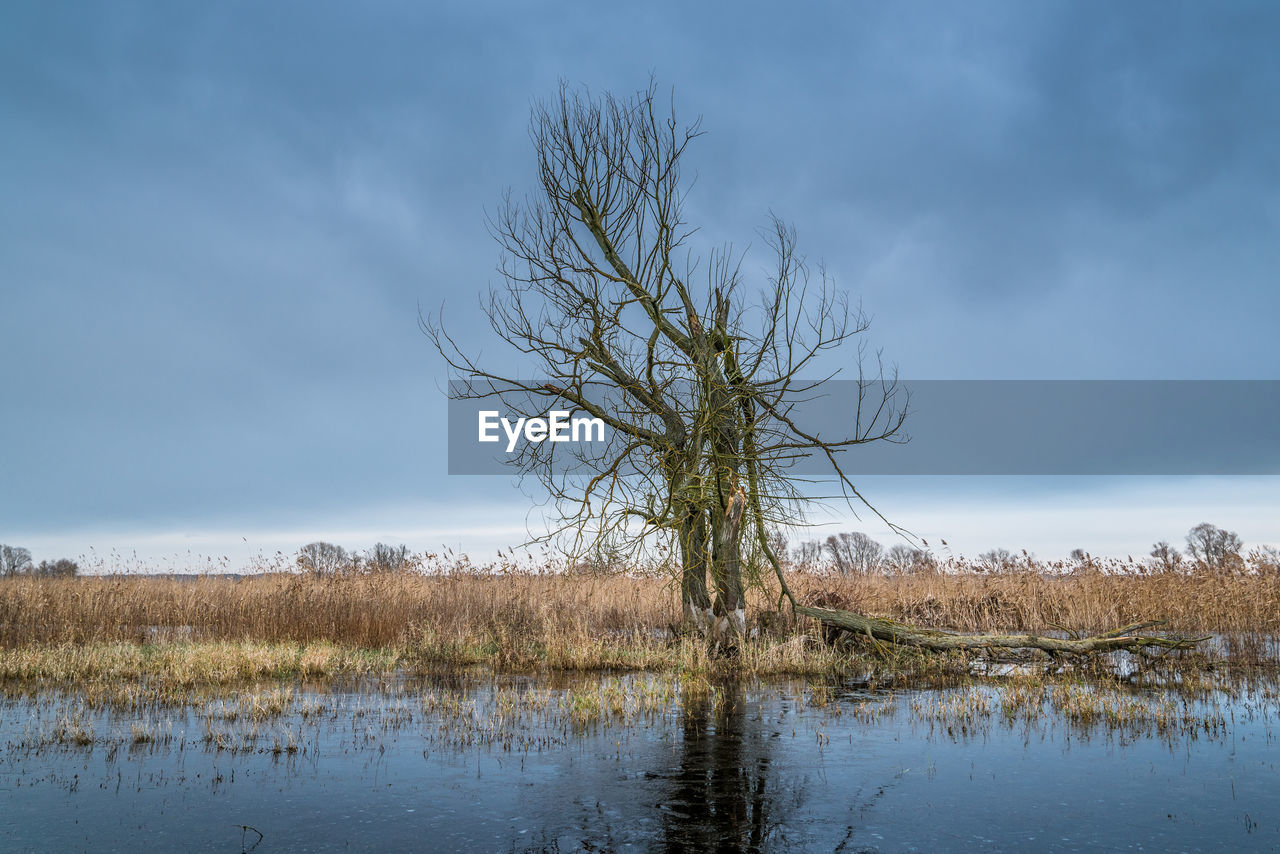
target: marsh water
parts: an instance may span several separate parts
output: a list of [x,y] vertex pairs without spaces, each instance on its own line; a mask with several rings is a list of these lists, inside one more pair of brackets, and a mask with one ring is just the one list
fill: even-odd
[[1280,723],[1274,690],[1260,687],[1188,696],[1136,692],[1103,700],[1089,688],[1014,692],[989,684],[953,690],[870,692],[856,685],[810,685],[802,682],[695,684],[637,674],[562,682],[490,676],[327,686],[271,685],[178,704],[141,702],[127,708],[60,691],[9,696],[0,710],[0,847],[7,851],[626,851],[786,850],[791,851],[1266,851],[1280,847]]

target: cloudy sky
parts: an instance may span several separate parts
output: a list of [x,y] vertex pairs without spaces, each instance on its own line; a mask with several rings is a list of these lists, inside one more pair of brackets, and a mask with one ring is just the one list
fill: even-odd
[[[699,11],[680,4],[272,3],[33,3],[6,3],[0,19],[0,381],[0,542],[30,547],[37,558],[118,553],[155,566],[227,556],[234,565],[321,537],[363,549],[379,539],[488,554],[538,528],[527,497],[506,477],[448,477],[444,441],[444,366],[418,330],[418,311],[445,308],[453,329],[498,355],[502,343],[483,337],[476,296],[496,280],[497,251],[484,224],[506,187],[522,194],[535,178],[527,125],[530,102],[553,94],[558,80],[626,94],[655,79],[707,132],[688,153],[697,180],[685,211],[707,242],[748,247],[771,210],[794,224],[808,258],[821,261],[873,318],[872,340],[906,377],[922,379],[1280,379],[1280,239],[1280,8],[1270,3],[839,3],[790,8],[746,2]],[[1248,543],[1280,542],[1280,478],[875,478],[864,489],[894,521],[971,554],[998,545],[1058,557],[1077,545],[1104,554],[1140,553],[1206,519],[1238,531]],[[831,509],[832,530],[877,527]]]

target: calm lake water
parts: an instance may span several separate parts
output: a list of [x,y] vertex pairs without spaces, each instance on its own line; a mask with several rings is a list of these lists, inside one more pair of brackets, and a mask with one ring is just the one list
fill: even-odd
[[506,678],[315,689],[274,685],[185,708],[145,707],[127,712],[91,708],[75,697],[51,694],[5,700],[0,712],[0,848],[7,851],[516,851],[1268,851],[1280,848],[1280,728],[1272,689],[1184,698],[1134,695],[1093,713],[1075,708],[1087,689],[1029,712],[992,687],[884,694],[798,683],[691,686],[645,675],[558,683]]

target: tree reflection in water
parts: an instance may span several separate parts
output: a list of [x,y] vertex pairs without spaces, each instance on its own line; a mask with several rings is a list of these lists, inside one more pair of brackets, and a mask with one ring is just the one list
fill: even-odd
[[[665,850],[674,852],[757,850],[768,841],[779,826],[782,794],[779,778],[771,776],[770,743],[781,734],[767,728],[760,710],[748,717],[741,684],[730,682],[722,684],[716,692],[686,692],[683,701],[681,739],[676,770],[670,773],[670,792],[658,805],[662,812]],[[791,807],[799,804],[799,791],[788,796]]]

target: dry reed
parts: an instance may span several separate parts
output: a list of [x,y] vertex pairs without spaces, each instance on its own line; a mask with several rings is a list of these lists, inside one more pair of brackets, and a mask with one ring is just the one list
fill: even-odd
[[800,575],[790,584],[800,599],[930,627],[949,628],[967,632],[1039,632],[1061,627],[1094,633],[1141,621],[1163,619],[1173,631],[1196,633],[1239,633],[1280,634],[1280,573],[1233,575],[1210,573],[1180,574],[1116,574],[1089,572],[1054,575],[1035,570],[999,574],[955,573],[901,577]]
[[[669,576],[633,573],[585,574],[467,571],[435,574],[394,573],[329,576],[277,573],[235,578],[208,576],[190,580],[128,576],[0,579],[0,679],[121,677],[184,673],[183,684],[253,677],[388,671],[407,666],[480,664],[505,669],[588,669],[706,670],[715,666],[704,643],[678,635],[677,593]],[[923,625],[969,631],[1049,631],[1059,627],[1092,632],[1150,619],[1168,619],[1171,631],[1224,634],[1229,653],[1268,662],[1276,657],[1268,636],[1280,634],[1280,573],[1222,574],[1123,574],[1089,571],[1060,574],[1031,569],[994,575],[958,572],[903,577],[841,576],[793,571],[789,580],[799,599]],[[735,665],[752,674],[818,674],[858,668],[817,641],[816,626],[775,610],[775,592],[762,588],[752,593],[754,640],[745,645]]]

